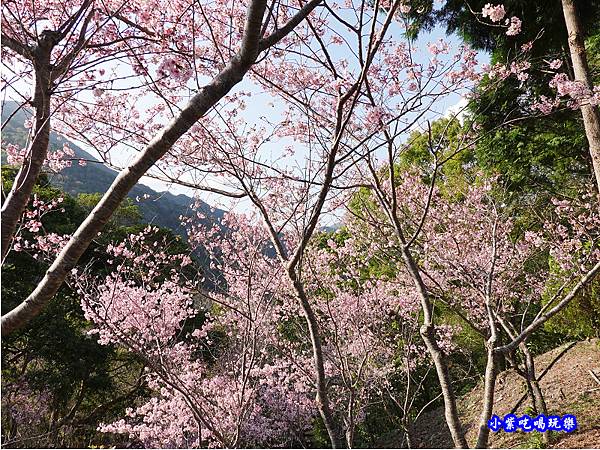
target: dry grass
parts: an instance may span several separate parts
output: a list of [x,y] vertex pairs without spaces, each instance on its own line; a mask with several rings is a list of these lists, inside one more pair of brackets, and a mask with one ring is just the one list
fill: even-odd
[[[549,414],[573,414],[577,417],[579,429],[572,433],[554,433],[548,448],[600,448],[600,386],[592,377],[589,371],[593,370],[600,377],[600,341],[596,339],[577,343],[549,370],[540,383],[546,399]],[[415,426],[414,431],[415,444],[422,448],[445,448],[452,447],[452,442],[446,427],[442,409],[437,409],[422,416]],[[510,411],[526,391],[525,383],[513,370],[500,373],[496,388],[494,413],[501,417]],[[459,409],[469,443],[473,444],[476,438],[483,388],[481,384],[459,400]],[[490,436],[490,446],[496,448],[527,448],[543,446],[540,433],[507,433],[500,431]],[[535,358],[537,374],[541,373],[566,346],[562,346]],[[528,398],[516,411],[517,415],[526,414],[529,406]]]

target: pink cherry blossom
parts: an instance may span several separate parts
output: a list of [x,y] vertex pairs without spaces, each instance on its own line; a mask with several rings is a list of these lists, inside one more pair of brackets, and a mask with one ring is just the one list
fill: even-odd
[[506,19],[506,25],[508,25],[508,28],[506,32],[506,35],[510,36],[514,36],[520,34],[521,30],[522,21],[517,17],[514,16],[510,18],[510,20]]
[[488,17],[493,22],[499,22],[503,19],[506,14],[504,5],[500,4],[501,5],[492,5],[491,3],[487,3],[482,10],[482,17]]
[[562,65],[562,60],[560,59],[554,59],[548,63],[549,68],[554,70],[559,69]]

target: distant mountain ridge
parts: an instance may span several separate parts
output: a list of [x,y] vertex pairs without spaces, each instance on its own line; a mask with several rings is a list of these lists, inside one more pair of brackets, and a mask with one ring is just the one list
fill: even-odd
[[[81,166],[75,160],[71,167],[66,168],[57,174],[48,174],[51,184],[74,196],[81,193],[104,193],[110,186],[118,174],[118,172],[105,166],[96,158],[72,142],[53,132],[50,136],[50,151],[61,148],[66,141],[75,154],[75,158],[88,161],[87,165]],[[175,195],[169,192],[158,192],[149,187],[142,184],[136,184],[127,196],[138,206],[145,223],[149,223],[168,228],[180,235],[184,236],[184,231],[181,226],[179,217],[189,215],[190,211],[190,205],[195,202],[192,198],[183,194]],[[2,132],[2,144],[10,143],[23,146],[28,138],[24,123],[29,116],[25,110],[16,111],[19,103],[8,101],[2,103],[2,123],[10,117],[10,121],[5,126]],[[220,221],[224,214],[223,210],[212,208],[206,203],[200,201],[200,210],[209,222]],[[1,164],[5,165],[5,155],[3,151]]]

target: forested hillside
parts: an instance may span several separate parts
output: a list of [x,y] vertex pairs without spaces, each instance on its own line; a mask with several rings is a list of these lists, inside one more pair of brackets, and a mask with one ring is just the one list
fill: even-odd
[[[114,180],[118,172],[103,165],[100,161],[78,146],[57,134],[53,132],[50,136],[50,151],[61,150],[65,142],[74,153],[70,166],[56,173],[48,173],[48,179],[51,184],[63,190],[70,195],[104,193]],[[181,235],[185,235],[181,225],[180,216],[188,216],[191,211],[191,206],[194,200],[184,194],[174,195],[169,192],[157,192],[141,183],[132,188],[128,195],[131,202],[139,207],[144,222],[168,228]],[[2,131],[2,145],[11,144],[26,146],[28,133],[24,125],[25,121],[31,117],[31,112],[23,108],[19,110],[19,103],[12,101],[2,103],[2,122],[4,127]],[[223,212],[200,201],[199,210],[213,221],[218,221],[222,216]],[[6,165],[6,156],[3,152],[2,163]],[[85,161],[85,165],[79,164],[80,160]]]
[[[326,0],[149,0],[141,2],[82,0],[32,0],[2,3],[2,321],[2,447],[11,448],[598,448],[600,442],[600,0],[574,0],[389,0],[333,2]],[[137,157],[117,172],[89,154]],[[174,183],[161,194],[139,183],[151,172]],[[204,198],[209,193],[225,211],[170,191],[177,184]],[[72,143],[85,141],[86,152]]]

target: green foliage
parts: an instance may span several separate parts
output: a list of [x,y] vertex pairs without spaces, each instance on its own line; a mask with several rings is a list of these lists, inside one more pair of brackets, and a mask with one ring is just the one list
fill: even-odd
[[[523,21],[522,32],[517,36],[509,37],[500,29],[489,25],[488,21],[477,15],[488,1],[482,0],[467,3],[462,0],[448,0],[436,10],[431,7],[423,8],[427,18],[420,22],[421,29],[429,29],[439,24],[445,25],[448,33],[457,33],[473,47],[491,52],[491,62],[508,63],[521,52],[521,44],[533,41],[533,46],[526,59],[533,64],[526,82],[520,82],[511,77],[501,83],[484,80],[475,99],[470,103],[470,110],[481,130],[475,153],[475,165],[490,174],[499,174],[507,190],[525,198],[535,193],[535,199],[528,199],[531,208],[547,203],[549,195],[571,195],[581,185],[590,182],[591,165],[579,110],[565,110],[547,117],[533,117],[530,108],[532,101],[540,95],[555,96],[548,83],[553,74],[547,70],[547,61],[557,58],[565,62],[564,67],[568,72],[570,67],[565,23],[560,0],[541,2],[522,0],[508,0],[501,3],[505,6],[507,17],[517,16]],[[586,45],[593,79],[597,82],[600,76],[599,54],[600,30],[600,2],[596,0],[584,0],[576,3],[586,35]]]
[[[571,339],[575,339],[580,340],[588,338],[600,337],[600,281],[596,278],[573,299],[568,306],[544,324],[544,330],[550,333],[560,334]],[[557,265],[551,261],[550,267],[553,274],[559,276],[552,276],[547,284],[542,299],[542,306],[550,302],[555,294],[561,288],[562,283],[556,280],[562,279],[560,269]],[[575,280],[571,284],[575,284]]]
[[[14,382],[25,382],[35,393],[50,392],[51,404],[47,405],[57,418],[66,416],[75,404],[78,417],[83,419],[94,410],[122,393],[121,383],[134,384],[133,375],[142,365],[131,356],[117,352],[114,348],[99,345],[95,338],[85,333],[90,325],[84,317],[76,294],[69,286],[64,285],[40,315],[35,318],[23,329],[2,339],[2,382],[4,388]],[[21,302],[37,284],[47,268],[47,263],[36,259],[24,252],[10,252],[2,268],[2,309],[7,312]],[[49,233],[71,234],[87,214],[76,200],[57,189],[50,186],[46,176],[42,175],[34,189],[34,194],[41,200],[50,201],[60,196],[65,200],[60,204],[64,211],[53,211],[42,218],[44,230]],[[77,435],[64,435],[59,431],[49,436],[57,446],[82,446],[96,433],[97,418],[89,422],[83,422]],[[9,190],[16,173],[15,169],[2,167],[3,189]],[[123,404],[118,402],[107,407],[100,418],[115,417],[122,412]],[[14,444],[18,446],[44,445],[42,441],[28,441]],[[3,416],[3,435],[6,435],[7,418]],[[130,368],[124,372],[120,369],[125,363]]]
[[330,446],[330,441],[328,435],[327,430],[321,417],[318,416],[314,419],[313,426],[310,431],[310,435],[313,448],[326,448]]
[[398,429],[397,418],[401,416],[401,411],[396,411],[393,417],[388,409],[386,409],[384,405],[375,401],[364,421],[357,427],[355,439],[356,443],[355,448],[374,448],[383,436]]
[[542,448],[546,448],[547,444],[543,440],[543,434],[538,432],[526,433],[526,438],[521,444],[520,442],[519,448],[528,448],[533,449]]
[[570,111],[555,114],[551,116],[517,122],[506,127],[497,127],[508,114],[518,115],[522,113],[513,113],[515,102],[515,91],[504,85],[503,89],[486,92],[480,100],[479,104],[494,105],[494,109],[488,109],[485,114],[477,114],[478,123],[482,126],[483,137],[477,144],[475,152],[476,164],[489,174],[498,174],[509,192],[514,192],[521,196],[527,196],[535,192],[547,201],[547,195],[570,194],[590,178],[589,158],[585,136],[579,116]]
[[[505,7],[507,17],[516,16],[522,20],[522,31],[518,36],[514,37],[507,36],[503,31],[489,25],[489,21],[477,15],[489,1],[485,0],[477,0],[466,2],[462,0],[446,0],[439,9],[435,10],[430,6],[423,7],[422,11],[429,17],[421,20],[421,29],[431,29],[438,24],[444,25],[449,34],[457,34],[472,46],[477,49],[489,51],[500,57],[515,51],[519,45],[540,38],[536,41],[534,56],[548,56],[548,54],[562,52],[568,39],[562,9],[561,0],[532,1],[528,0],[506,0],[502,2],[490,3],[497,4],[502,3]],[[579,0],[577,6],[584,27],[590,36],[598,30],[600,22],[600,2],[596,0]],[[543,34],[539,36],[541,30]]]
[[427,131],[414,131],[407,140],[407,144],[395,163],[395,176],[399,178],[406,172],[415,170],[422,175],[427,184],[431,184],[432,170],[435,160],[433,154],[437,156],[438,162],[445,161],[437,173],[436,185],[443,195],[449,195],[453,192],[459,192],[474,181],[477,176],[476,170],[472,170],[474,166],[473,146],[467,144],[472,137],[468,136],[468,126],[463,124],[457,119],[442,118],[431,123]]
[[[132,226],[140,223],[142,216],[138,206],[134,204],[132,200],[127,197],[113,214],[110,219],[110,225],[115,226]],[[102,198],[102,194],[98,193],[81,193],[77,195],[77,202],[88,215],[91,211]]]

